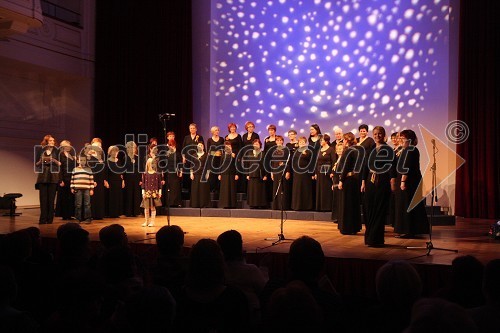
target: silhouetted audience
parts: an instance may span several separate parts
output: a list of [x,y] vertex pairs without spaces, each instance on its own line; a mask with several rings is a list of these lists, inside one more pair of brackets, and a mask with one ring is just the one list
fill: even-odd
[[465,310],[460,306],[454,303],[438,298],[424,298],[416,302],[411,313],[411,323],[404,333],[440,333],[444,332],[463,333],[474,333],[478,331],[474,323]]
[[484,272],[484,276],[482,286],[483,293],[486,300],[486,305],[468,310],[468,312],[478,328],[478,332],[487,333],[500,332],[500,327],[497,318],[500,318],[500,259],[494,259],[486,264]]
[[193,246],[190,254],[189,265],[185,289],[177,301],[178,314],[176,320],[177,330],[181,332],[249,332],[249,311],[246,298],[243,292],[236,288],[225,284],[224,279],[224,261],[222,253],[216,241],[208,239],[202,239]]
[[436,293],[435,296],[442,298],[466,308],[471,308],[481,306],[485,304],[485,300],[482,293],[482,288],[484,265],[476,258],[469,255],[456,257],[452,262],[452,275],[450,284]]
[[182,251],[184,243],[184,232],[177,224],[160,228],[156,234],[156,243],[158,251],[158,256],[156,264],[151,267],[151,272],[154,284],[166,287],[176,299],[179,297],[185,282],[186,273],[188,265],[188,258],[182,254]]
[[0,332],[5,333],[27,333],[38,332],[38,325],[34,319],[27,313],[16,308],[12,305],[17,296],[17,286],[13,271],[8,267],[0,264]]
[[243,242],[241,234],[235,230],[229,230],[218,236],[217,241],[223,253],[225,261],[225,278],[227,284],[238,288],[244,292],[249,302],[250,318],[252,325],[257,325],[260,321],[260,305],[259,296],[269,278],[254,264],[246,264],[243,252]]

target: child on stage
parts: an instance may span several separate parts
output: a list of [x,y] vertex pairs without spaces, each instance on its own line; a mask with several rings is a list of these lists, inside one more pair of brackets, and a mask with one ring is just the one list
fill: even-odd
[[144,227],[153,227],[155,223],[156,211],[156,207],[161,206],[162,184],[162,174],[155,171],[154,158],[149,158],[146,163],[146,170],[142,177],[142,195],[143,199],[141,205],[144,209],[145,222],[141,225]]

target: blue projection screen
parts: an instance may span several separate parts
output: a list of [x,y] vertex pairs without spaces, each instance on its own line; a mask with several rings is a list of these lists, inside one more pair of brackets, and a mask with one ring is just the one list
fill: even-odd
[[244,132],[243,124],[248,120],[255,122],[258,132],[267,135],[266,125],[275,124],[282,135],[292,128],[308,136],[310,124],[319,123],[323,133],[332,133],[335,126],[357,134],[358,125],[365,123],[371,127],[382,124],[389,133],[407,128],[417,128],[419,123],[432,127],[436,124],[445,124],[448,118],[449,40],[451,6],[450,1],[434,0],[345,0],[341,1],[307,0],[300,1],[288,0],[211,0],[210,78],[211,124],[225,128],[228,122],[236,122],[239,132]]

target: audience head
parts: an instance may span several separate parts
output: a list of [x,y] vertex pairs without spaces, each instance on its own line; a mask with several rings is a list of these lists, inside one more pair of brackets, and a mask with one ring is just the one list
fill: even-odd
[[484,268],[484,265],[476,258],[473,256],[468,255],[455,258],[452,262],[452,277],[454,286],[459,287],[472,288],[476,288],[482,285]]
[[500,259],[494,259],[487,263],[485,267],[484,273],[483,284],[483,293],[488,303],[493,304],[500,306],[500,283],[499,285],[500,277]]
[[218,236],[217,241],[224,255],[225,261],[235,261],[243,259],[243,243],[241,234],[235,230],[230,230],[224,232]]
[[193,246],[190,255],[188,272],[186,282],[187,286],[196,290],[209,290],[224,284],[224,258],[219,246],[216,241],[209,239],[201,239]]
[[324,266],[325,257],[320,243],[314,239],[308,236],[302,236],[294,241],[290,246],[289,255],[289,268],[293,279],[297,279],[306,282],[316,282]]
[[170,226],[164,226],[160,228],[156,234],[156,243],[160,254],[166,256],[176,256],[180,255],[183,247],[184,241],[184,233],[180,226],[174,225]]
[[77,223],[67,223],[60,226],[57,231],[57,236],[59,243],[59,247],[62,255],[67,256],[73,257],[77,257],[84,256],[88,254],[89,239],[89,233],[85,230],[80,227]]
[[102,245],[107,249],[109,249],[118,246],[127,246],[128,240],[124,227],[118,224],[113,224],[103,227],[99,232],[99,238]]
[[23,229],[7,234],[2,240],[2,248],[0,254],[4,262],[10,265],[15,265],[22,262],[26,261],[32,254],[32,239],[29,233],[24,229]]
[[413,307],[411,317],[411,322],[409,327],[403,332],[408,333],[439,333],[443,332],[466,333],[470,333],[477,332],[477,328],[473,321],[465,310],[457,304],[438,298],[425,298],[417,301]]
[[421,295],[423,289],[421,280],[419,275],[413,266],[404,261],[394,260],[386,263],[377,271],[376,278],[376,290],[379,301],[383,304],[395,308],[410,308],[413,304]]
[[285,332],[289,333],[300,332],[316,332],[321,331],[322,324],[321,309],[305,284],[299,281],[292,281],[286,287],[277,289],[271,296],[267,308],[267,314],[265,326],[268,327],[269,332]]

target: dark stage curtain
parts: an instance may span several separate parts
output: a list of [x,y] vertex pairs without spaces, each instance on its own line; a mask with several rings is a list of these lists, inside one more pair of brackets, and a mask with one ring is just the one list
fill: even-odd
[[177,141],[181,141],[192,118],[191,0],[146,1],[138,0],[107,0],[96,2],[96,50],[94,135],[102,138],[106,147],[112,144],[124,144],[124,135],[144,133],[150,137],[155,136],[163,143],[163,127],[157,115],[165,113],[175,113],[176,117],[167,124],[167,130],[176,131]]
[[488,0],[461,1],[460,6],[459,84],[458,119],[466,122],[470,129],[470,138],[464,143],[457,146],[457,153],[465,159],[466,163],[457,171],[456,186],[456,215],[474,218],[500,218],[500,166],[499,162],[500,154],[500,119],[499,114],[500,84],[499,80],[500,56],[499,49],[500,41],[497,22],[500,17],[500,7],[498,1]]

